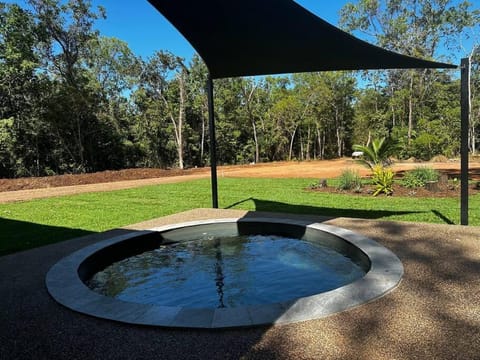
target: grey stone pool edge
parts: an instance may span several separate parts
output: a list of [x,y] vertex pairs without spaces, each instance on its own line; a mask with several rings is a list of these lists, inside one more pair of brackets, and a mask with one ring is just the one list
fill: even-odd
[[[403,274],[403,265],[394,253],[372,240],[348,230],[324,224],[286,218],[243,218],[213,219],[180,223],[157,227],[144,231],[137,231],[105,240],[81,249],[62,259],[49,270],[46,277],[46,286],[52,297],[61,304],[75,311],[97,317],[131,324],[166,327],[215,329],[291,323],[321,318],[349,309],[374,300],[384,295],[399,285]],[[309,229],[322,231],[339,237],[357,247],[368,256],[371,262],[370,271],[362,278],[345,286],[326,292],[285,302],[232,308],[210,309],[196,309],[132,303],[100,295],[89,289],[78,276],[78,269],[81,263],[92,254],[105,247],[131,238],[154,232],[166,231],[184,227],[217,223],[231,223],[234,222],[264,222],[303,226]]]

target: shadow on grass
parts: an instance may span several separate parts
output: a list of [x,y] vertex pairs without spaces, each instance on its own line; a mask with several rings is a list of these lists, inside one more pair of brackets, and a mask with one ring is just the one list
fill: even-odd
[[227,206],[226,209],[230,209],[247,202],[252,201],[254,204],[256,211],[277,212],[296,214],[320,215],[328,218],[345,217],[371,219],[378,219],[387,218],[392,216],[423,213],[426,211],[399,211],[379,210],[357,209],[331,208],[327,207],[291,204],[273,201],[264,200],[253,198],[248,198]]
[[55,243],[69,239],[94,233],[85,230],[51,226],[10,219],[0,218],[0,256],[49,244]]
[[440,212],[436,210],[432,210],[432,213],[444,222],[449,225],[454,225],[455,223],[455,222],[444,215]]

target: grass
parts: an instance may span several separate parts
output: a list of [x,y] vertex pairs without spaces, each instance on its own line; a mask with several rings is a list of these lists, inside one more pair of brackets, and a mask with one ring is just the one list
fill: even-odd
[[[12,203],[0,204],[0,255],[6,254],[64,240],[91,233],[99,232],[154,218],[192,209],[211,206],[210,184],[209,180],[199,180],[180,183],[159,185],[125,190],[85,194]],[[420,201],[414,198],[356,196],[305,191],[312,179],[219,179],[219,207],[225,208],[321,215],[335,217],[339,216],[389,220],[459,224],[459,198],[424,198]],[[470,209],[480,209],[480,195],[470,197]],[[478,212],[470,211],[470,225],[480,225],[480,216]]]

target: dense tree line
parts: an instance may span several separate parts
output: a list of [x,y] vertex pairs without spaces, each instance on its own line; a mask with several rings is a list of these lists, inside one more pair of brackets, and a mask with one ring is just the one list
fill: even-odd
[[[206,91],[207,70],[200,58],[196,55],[188,62],[170,52],[159,50],[146,60],[135,55],[122,40],[102,36],[94,26],[107,16],[104,8],[93,9],[89,0],[27,0],[28,8],[0,2],[0,177],[13,177],[86,172],[133,167],[186,167],[209,165],[208,113]],[[459,82],[457,73],[434,70],[392,71],[362,73],[341,72],[297,74],[271,77],[222,79],[215,81],[218,158],[221,163],[233,164],[279,160],[331,158],[350,154],[353,144],[368,144],[375,138],[386,137],[397,144],[397,157],[428,159],[436,155],[456,156],[459,151]],[[449,0],[361,0],[347,5],[342,11],[341,24],[349,32],[363,31],[378,45],[410,55],[434,59],[458,50],[458,40],[479,23],[479,13],[468,3]],[[479,144],[480,103],[478,93],[480,77],[474,61],[472,83],[473,100],[470,133],[470,149],[474,153]]]

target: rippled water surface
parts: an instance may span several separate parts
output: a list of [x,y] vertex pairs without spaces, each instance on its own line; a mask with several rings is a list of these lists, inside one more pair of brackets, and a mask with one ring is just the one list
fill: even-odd
[[333,289],[354,281],[364,275],[365,271],[346,257],[331,249],[312,242],[275,236],[264,236],[256,235],[191,241],[166,245],[152,251],[128,258],[113,264],[87,282],[93,290],[105,295],[132,302],[170,306],[179,306],[193,308],[208,308],[229,307],[280,302],[319,293]]

